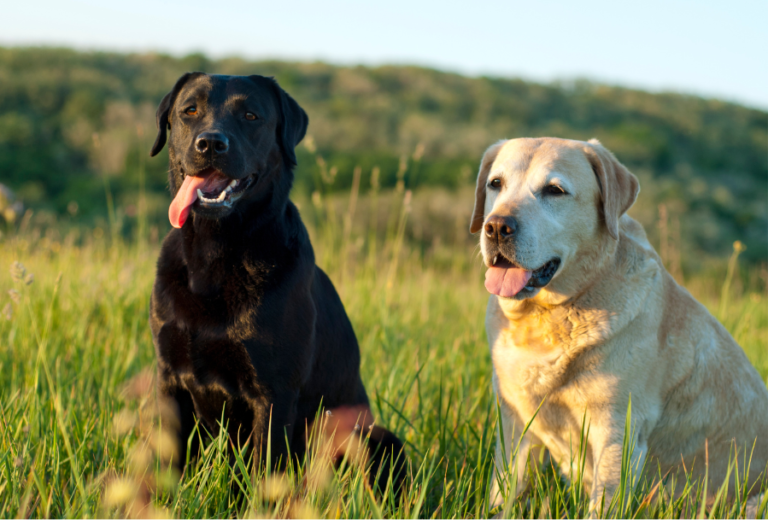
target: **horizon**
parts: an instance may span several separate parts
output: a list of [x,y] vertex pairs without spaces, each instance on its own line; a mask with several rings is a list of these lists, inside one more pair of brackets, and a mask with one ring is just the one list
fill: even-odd
[[538,4],[481,0],[468,10],[431,1],[415,3],[397,0],[385,6],[362,6],[349,0],[332,0],[321,6],[302,0],[287,6],[236,0],[223,9],[213,9],[198,0],[155,2],[137,0],[129,4],[108,4],[94,0],[37,0],[11,4],[0,22],[0,47],[63,47],[83,51],[134,53],[154,52],[177,57],[200,52],[213,59],[234,56],[250,61],[323,62],[339,66],[417,66],[472,77],[518,78],[540,84],[581,80],[656,93],[671,92],[726,101],[768,111],[768,71],[763,56],[768,40],[761,21],[768,17],[768,3],[757,0],[740,0],[727,6],[713,0],[701,2],[653,0],[641,6],[618,4],[603,0],[575,4],[564,0],[549,1],[546,10]]
[[290,64],[320,64],[340,68],[352,68],[361,67],[371,69],[391,67],[396,68],[414,68],[434,71],[445,74],[452,74],[471,79],[486,78],[508,80],[518,80],[530,83],[566,88],[568,83],[577,83],[582,82],[593,85],[643,92],[655,95],[679,95],[685,97],[693,97],[709,101],[717,101],[740,106],[749,109],[768,113],[768,105],[764,107],[746,103],[741,100],[670,88],[655,89],[636,85],[629,85],[580,76],[556,78],[548,80],[527,77],[520,75],[508,75],[489,73],[480,73],[474,74],[443,68],[430,64],[389,62],[377,63],[345,63],[322,59],[295,59],[265,56],[251,57],[235,54],[214,55],[200,51],[194,51],[186,53],[179,53],[154,50],[131,50],[79,47],[62,45],[0,45],[0,49],[22,49],[67,50],[84,54],[93,53],[146,56],[152,55],[165,56],[176,59],[199,55],[208,60],[215,61],[230,59],[239,59],[247,62],[258,63],[276,62]]

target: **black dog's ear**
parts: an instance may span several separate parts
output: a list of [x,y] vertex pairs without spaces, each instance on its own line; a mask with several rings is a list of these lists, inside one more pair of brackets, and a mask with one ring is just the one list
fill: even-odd
[[278,127],[278,136],[280,140],[285,159],[291,167],[296,166],[297,162],[295,152],[295,148],[305,136],[308,125],[308,117],[304,110],[298,104],[288,93],[283,90],[273,78],[269,78],[277,94],[280,103],[281,115]]
[[194,77],[205,74],[201,72],[194,72],[192,73],[186,73],[179,78],[173,88],[161,101],[156,113],[156,119],[158,131],[155,141],[150,152],[150,157],[156,156],[163,148],[167,140],[167,131],[170,127],[169,113],[173,106],[180,91],[187,82]]

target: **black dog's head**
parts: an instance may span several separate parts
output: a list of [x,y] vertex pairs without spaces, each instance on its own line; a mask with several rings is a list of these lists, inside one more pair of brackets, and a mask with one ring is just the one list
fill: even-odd
[[[184,74],[161,102],[157,112],[158,133],[150,154],[155,157],[169,139],[169,156],[170,160],[169,183],[174,198],[169,211],[171,225],[181,228],[190,211],[207,218],[218,219],[228,216],[247,202],[275,196],[287,198],[292,182],[291,171],[296,164],[295,147],[304,137],[309,122],[306,113],[273,79],[261,76],[232,76],[212,75],[197,72]],[[280,187],[279,193],[274,193],[276,186]]]

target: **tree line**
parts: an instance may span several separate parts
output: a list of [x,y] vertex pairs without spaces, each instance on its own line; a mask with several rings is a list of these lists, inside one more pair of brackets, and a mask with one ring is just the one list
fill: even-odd
[[[641,178],[646,205],[662,205],[681,217],[684,239],[694,250],[725,255],[736,238],[747,244],[746,257],[763,261],[768,253],[768,112],[736,104],[677,93],[653,93],[583,81],[540,83],[500,77],[470,77],[414,66],[349,67],[326,64],[244,60],[236,57],[213,60],[199,53],[179,58],[161,54],[129,54],[77,51],[59,48],[0,48],[0,182],[10,187],[27,206],[85,220],[104,213],[108,191],[118,203],[127,203],[139,188],[139,177],[161,216],[166,179],[167,160],[162,157],[149,160],[148,151],[155,134],[154,112],[158,102],[183,72],[198,70],[212,73],[272,75],[304,107],[310,117],[309,146],[300,147],[296,189],[309,193],[322,181],[326,189],[341,190],[351,186],[354,167],[380,167],[382,187],[394,186],[400,180],[410,188],[445,187],[449,189],[472,183],[482,151],[498,139],[525,136],[553,136],[578,139],[598,138]],[[334,167],[332,179],[320,178],[317,154]],[[397,175],[404,157],[417,165],[399,180]]]

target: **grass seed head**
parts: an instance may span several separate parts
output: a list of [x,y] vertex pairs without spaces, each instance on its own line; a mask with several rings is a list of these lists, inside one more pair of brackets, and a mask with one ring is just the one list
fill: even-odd
[[320,518],[320,512],[310,504],[304,501],[298,500],[293,502],[288,512],[288,517],[298,519],[311,519]]
[[132,431],[136,425],[137,419],[135,412],[133,412],[127,409],[123,409],[113,418],[113,432],[118,436],[122,436],[126,435]]
[[306,135],[303,141],[304,146],[310,153],[314,154],[317,150],[315,142],[313,136],[310,135]]
[[154,378],[153,373],[149,370],[144,370],[128,382],[124,388],[123,393],[124,396],[129,399],[140,399],[144,398],[152,392],[154,388]]
[[130,479],[126,478],[117,478],[108,485],[104,494],[104,505],[108,508],[112,508],[122,506],[133,500],[137,496],[139,489],[137,483]]
[[157,410],[163,427],[168,428],[173,431],[178,431],[180,425],[176,405],[168,399],[159,397],[157,400]]
[[148,513],[148,518],[160,520],[165,519],[170,519],[175,518],[168,509],[164,507],[150,507]]
[[149,474],[152,470],[153,454],[151,449],[143,442],[137,444],[131,449],[129,457],[129,468],[131,473],[138,476]]
[[261,489],[261,494],[264,499],[271,502],[276,502],[286,497],[290,492],[290,488],[284,476],[282,475],[271,475],[263,481]]
[[321,493],[327,490],[330,486],[333,476],[330,466],[330,461],[328,457],[317,457],[319,458],[311,462],[311,467],[307,477],[308,488],[310,492]]
[[22,282],[24,279],[26,273],[26,269],[23,264],[15,260],[11,265],[10,272],[12,279],[16,282]]
[[175,436],[163,428],[159,428],[149,436],[149,443],[155,451],[156,457],[162,461],[162,462],[167,463],[178,456],[177,442]]

